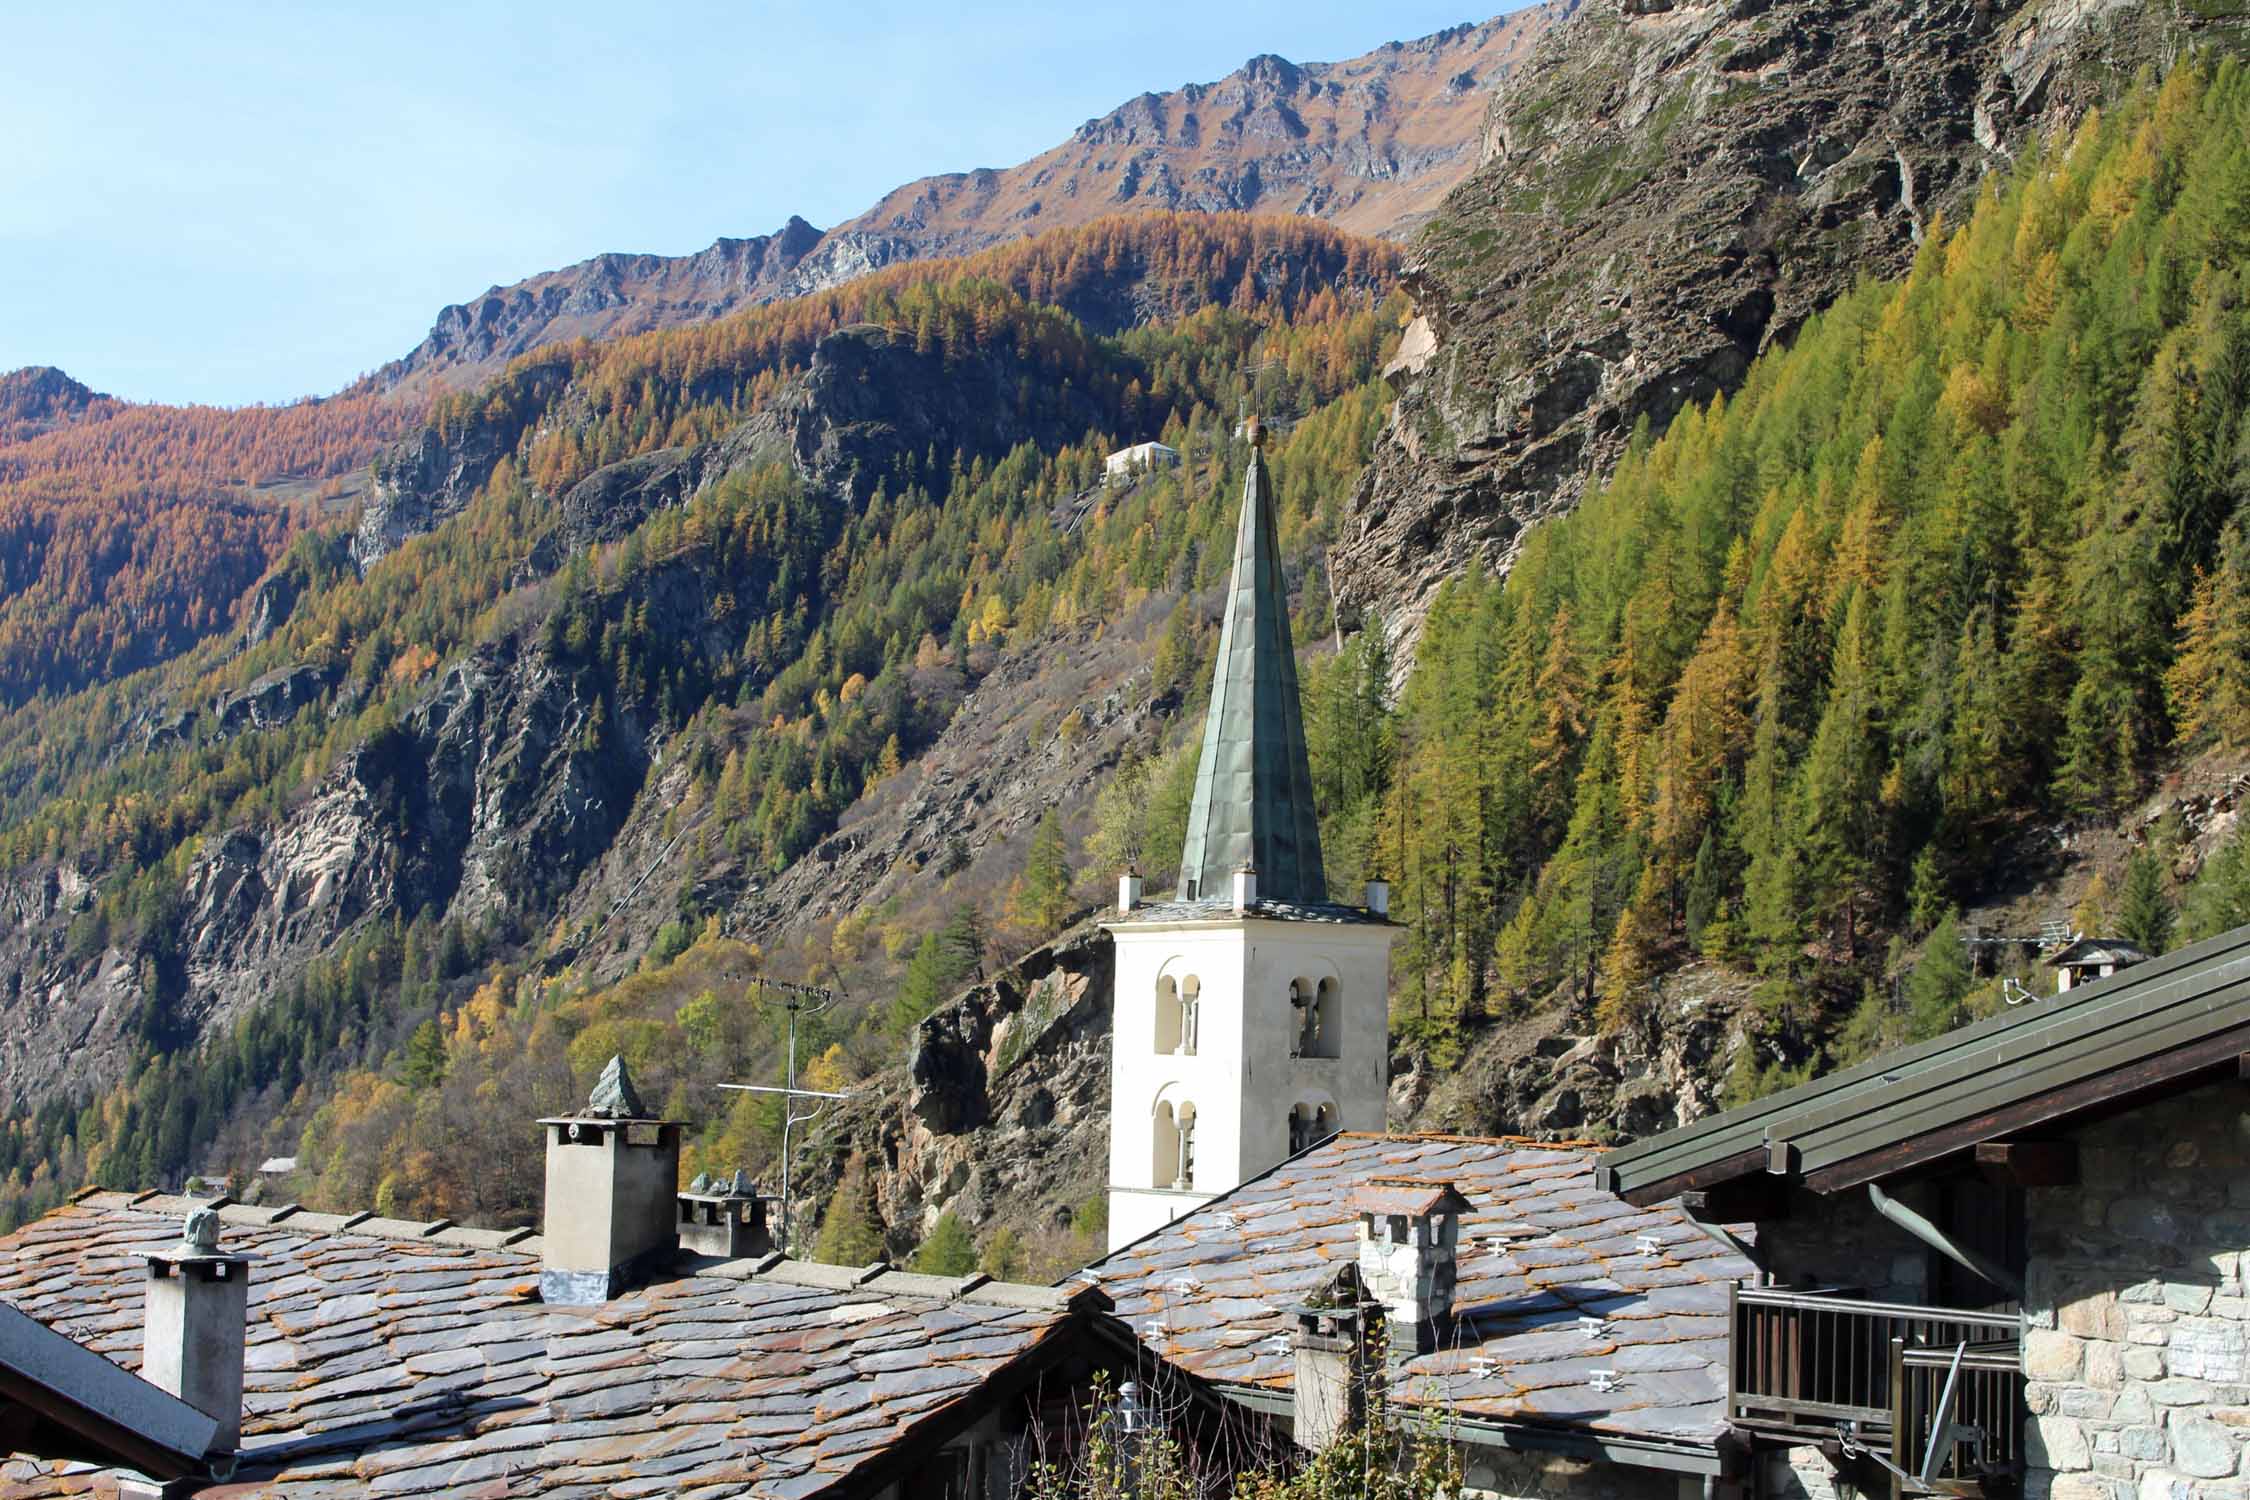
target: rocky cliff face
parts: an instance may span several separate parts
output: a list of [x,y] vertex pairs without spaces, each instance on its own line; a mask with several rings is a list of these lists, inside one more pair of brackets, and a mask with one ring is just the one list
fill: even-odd
[[[816,347],[806,370],[772,405],[721,438],[691,446],[665,449],[601,468],[555,498],[563,528],[543,555],[550,569],[576,547],[620,538],[657,510],[682,503],[727,475],[784,461],[812,484],[861,501],[899,456],[934,452],[996,457],[1025,439],[1049,448],[1099,422],[1094,404],[1064,397],[1027,419],[1016,393],[1024,372],[1016,360],[995,352],[950,364],[877,326],[837,329]],[[526,376],[534,397],[452,431],[428,427],[382,454],[351,550],[363,571],[411,537],[433,530],[466,506],[535,421],[571,420],[566,368],[559,363]]]
[[[176,940],[162,953],[112,947],[75,921],[94,907],[93,883],[81,871],[39,863],[0,888],[0,1099],[32,1103],[122,1076],[145,1005],[166,1009],[162,1025],[171,1036],[205,1035],[283,986],[367,921],[426,913],[469,926],[541,932],[560,911],[587,920],[636,887],[666,841],[657,836],[677,792],[655,707],[606,694],[599,673],[522,631],[499,634],[438,674],[411,711],[346,756],[281,817],[205,839],[182,874]],[[993,460],[1026,439],[1048,450],[1074,439],[1104,419],[1090,395],[1065,390],[1022,401],[1029,369],[1012,345],[954,358],[867,325],[834,332],[816,348],[806,371],[771,406],[713,442],[666,450],[598,470],[553,499],[554,527],[532,552],[531,575],[550,571],[591,542],[623,537],[655,510],[680,503],[725,475],[779,461],[843,508],[857,507],[901,457],[933,450]],[[1059,788],[1078,803],[1131,737],[1149,733],[1150,706],[1115,692],[1068,738],[1055,732],[1048,695],[1146,670],[1140,634],[1081,641],[1030,661],[1004,664],[976,688],[992,708],[893,786],[922,785],[914,810],[896,825],[863,818],[765,898],[739,870],[723,870],[731,928],[773,943],[799,934],[847,899],[831,882],[841,874],[881,884],[891,865],[869,866],[878,845],[898,868],[886,891],[929,860],[944,835],[999,850]],[[536,401],[488,403],[485,417],[397,444],[380,465],[381,477],[352,550],[363,566],[460,511],[504,455],[513,452],[535,409],[568,414],[563,365],[527,376]],[[131,748],[195,741],[213,744],[305,714],[355,707],[335,698],[341,670],[309,661],[272,671],[241,690],[196,703],[153,706],[135,721]],[[651,570],[635,608],[668,643],[691,642],[713,661],[736,645],[717,598],[727,584],[677,560]],[[639,907],[610,928],[619,964],[630,963],[676,899],[677,889],[649,882],[645,913]],[[260,610],[286,616],[300,580],[282,579]]]
[[[493,918],[539,919],[604,848],[629,809],[650,758],[645,733],[630,721],[596,729],[596,695],[587,675],[512,641],[503,641],[455,663],[411,715],[349,754],[290,814],[273,826],[240,826],[204,841],[185,871],[172,952],[131,952],[77,942],[71,921],[93,904],[93,885],[69,867],[29,866],[0,891],[9,919],[0,940],[0,1095],[17,1105],[104,1084],[122,1074],[141,1007],[162,1000],[166,1027],[186,1035],[205,1033],[266,998],[365,919],[429,910],[475,922]],[[284,713],[302,706],[285,677],[254,695],[253,712]]]
[[1309,215],[1371,237],[1399,235],[1420,224],[1476,163],[1489,92],[1557,19],[1571,14],[1579,0],[1552,0],[1496,19],[1381,48],[1347,62],[1299,64],[1263,55],[1220,82],[1142,96],[1083,126],[1068,141],[1018,166],[930,176],[895,189],[865,213],[823,233],[797,217],[772,235],[724,240],[691,256],[602,255],[444,309],[424,343],[374,377],[380,386],[412,392],[473,384],[521,353],[578,337],[602,338],[719,317],[745,307],[826,289],[894,263],[979,250],[1120,211],[1190,209]]
[[1785,338],[1859,276],[1898,273],[1940,216],[1967,205],[1984,175],[2195,34],[2230,34],[2238,24],[2129,0],[2034,0],[2010,6],[1975,0],[1749,0],[1695,5],[1659,0],[1595,0],[1547,32],[1498,92],[1483,134],[1483,160],[1418,238],[1405,279],[1418,313],[1390,374],[1401,395],[1335,555],[1339,594],[1413,629],[1437,584],[1475,561],[1504,568],[1530,524],[1572,503],[1613,466],[1638,420],[1660,429],[1684,406],[1733,388],[1759,350]]

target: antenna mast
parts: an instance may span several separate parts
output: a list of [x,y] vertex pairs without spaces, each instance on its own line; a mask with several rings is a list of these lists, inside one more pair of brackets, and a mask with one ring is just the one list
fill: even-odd
[[851,1093],[797,1088],[797,1035],[800,1014],[822,1012],[835,1002],[835,993],[824,987],[764,979],[757,981],[764,989],[782,992],[788,1020],[786,1082],[784,1087],[747,1084],[720,1084],[720,1089],[758,1094],[780,1094],[785,1099],[781,1158],[781,1218],[778,1245],[784,1254],[793,1253],[793,1213],[791,1168],[794,1128],[814,1121],[823,1105],[817,1103],[800,1115],[797,1111],[798,1100],[841,1101],[851,1098]]

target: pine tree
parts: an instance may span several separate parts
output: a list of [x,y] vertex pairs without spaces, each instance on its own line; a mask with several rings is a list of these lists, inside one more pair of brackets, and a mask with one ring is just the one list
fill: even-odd
[[2246,578],[2244,561],[2250,545],[2239,522],[2229,522],[2222,540],[2218,570],[2196,576],[2190,603],[2179,620],[2177,656],[2164,677],[2178,742],[2184,746],[2210,739],[2231,749],[2250,743],[2250,578]]
[[2135,855],[2128,865],[2118,920],[2118,934],[2154,957],[2169,950],[2177,916],[2176,910],[2168,893],[2161,864],[2153,853],[2145,850]]
[[1932,930],[1905,986],[1909,1027],[1915,1040],[1932,1038],[1960,1024],[1967,1017],[1963,1003],[1976,981],[1966,945],[1962,942],[1957,915],[1949,910]]
[[2250,841],[2238,830],[2217,853],[2207,860],[2188,891],[2182,913],[2182,934],[2188,942],[2199,941],[2250,923]]
[[855,1154],[849,1161],[820,1224],[815,1242],[814,1259],[834,1265],[866,1266],[882,1258],[884,1247],[879,1209],[875,1197],[873,1183],[864,1159]]
[[1023,867],[1009,893],[1009,912],[1014,924],[1035,940],[1043,940],[1061,930],[1071,911],[1071,889],[1075,875],[1066,861],[1067,848],[1060,820],[1052,806],[1042,814],[1034,830]]
[[403,1076],[408,1087],[417,1091],[435,1086],[444,1080],[447,1068],[447,1054],[437,1023],[433,1020],[425,1020],[412,1032],[407,1045]]
[[974,1240],[954,1211],[948,1208],[940,1215],[929,1236],[918,1249],[912,1261],[912,1269],[921,1273],[943,1276],[962,1276],[976,1268],[977,1254]]
[[1841,636],[1835,653],[1829,697],[1798,782],[1795,845],[1805,892],[1820,913],[1840,916],[1847,955],[1855,958],[1860,897],[1875,884],[1883,839],[1881,785],[1885,758],[1874,678],[1875,666],[1865,590],[1850,589]]

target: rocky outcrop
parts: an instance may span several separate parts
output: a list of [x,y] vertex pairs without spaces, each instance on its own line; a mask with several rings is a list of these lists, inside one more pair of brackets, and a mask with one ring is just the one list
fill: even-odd
[[[16,872],[0,897],[0,1099],[35,1100],[118,1078],[149,1021],[143,1006],[160,1002],[167,1025],[186,1037],[206,1033],[259,1002],[366,920],[424,911],[472,925],[492,919],[541,921],[615,837],[648,770],[648,753],[629,715],[599,713],[592,679],[527,646],[505,640],[472,653],[450,669],[412,713],[346,756],[308,798],[270,826],[243,825],[203,841],[180,881],[177,924],[155,951],[88,948],[74,923],[94,906],[94,886],[66,869],[46,865]],[[277,701],[295,691],[296,674],[280,674],[264,693]]]
[[[815,347],[804,373],[765,409],[724,436],[702,444],[665,449],[609,465],[574,483],[559,499],[560,532],[537,555],[538,571],[549,571],[578,547],[620,539],[658,510],[684,503],[725,476],[785,462],[807,481],[856,504],[904,457],[936,453],[997,458],[1025,440],[1050,449],[1101,424],[1106,414],[1086,393],[1044,381],[1008,347],[947,359],[873,324],[832,331]],[[432,530],[460,511],[537,423],[577,421],[561,362],[527,374],[524,399],[487,407],[504,411],[453,429],[432,425],[387,452],[351,548],[363,570],[413,537]]]
[[1735,387],[1758,352],[1789,334],[1859,277],[1900,271],[1937,218],[1966,207],[1985,173],[2131,76],[2135,60],[2158,56],[2196,14],[2120,0],[2034,0],[2008,7],[1975,0],[1736,0],[1732,3],[1595,0],[1547,34],[1499,93],[1483,135],[1483,161],[1416,241],[1405,280],[1418,314],[1390,374],[1400,397],[1334,553],[1339,595],[1413,629],[1437,584],[1475,562],[1505,568],[1529,525],[1568,506],[1610,470],[1640,419],[1659,432],[1682,407]]
[[445,428],[434,424],[384,450],[374,465],[375,480],[350,547],[351,559],[364,571],[413,536],[428,532],[463,509],[490,478],[498,462],[515,451],[525,431],[568,381],[568,365],[557,362],[538,365],[520,375],[511,400],[485,402],[478,415],[464,424]]
[[474,384],[520,353],[579,337],[601,338],[715,318],[748,306],[824,290],[897,262],[972,252],[1120,211],[1237,210],[1313,216],[1367,236],[1399,236],[1422,222],[1476,163],[1487,93],[1557,18],[1571,14],[1579,0],[1551,0],[1492,20],[1381,47],[1348,62],[1301,64],[1261,55],[1224,80],[1140,97],[1080,127],[1071,139],[1018,166],[928,176],[895,189],[866,212],[823,233],[795,217],[773,235],[719,242],[691,256],[605,255],[504,288],[443,311],[421,346],[375,375],[379,386],[411,392]]
[[277,728],[332,687],[339,674],[335,669],[304,665],[269,672],[243,690],[220,697],[212,706],[213,720],[219,732],[226,733],[249,728]]
[[96,393],[59,369],[50,366],[27,366],[0,375],[0,442],[21,442],[47,431],[108,414],[120,405],[114,398]]
[[948,1207],[974,1226],[1008,1224],[1031,1231],[1067,1226],[1074,1209],[1106,1184],[1109,1097],[1110,939],[1088,925],[1032,953],[926,1020],[917,1030],[910,1062],[844,1110],[821,1134],[805,1186],[811,1205],[823,1201],[853,1154],[874,1165],[877,1198],[893,1253],[905,1256]]

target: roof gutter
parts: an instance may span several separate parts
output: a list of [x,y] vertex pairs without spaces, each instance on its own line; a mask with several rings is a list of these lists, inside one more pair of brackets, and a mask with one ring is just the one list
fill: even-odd
[[2021,1278],[1972,1248],[1961,1244],[1946,1234],[1927,1218],[1887,1195],[1878,1182],[1870,1181],[1867,1186],[1870,1203],[1880,1215],[1926,1245],[2020,1301],[2025,1293]]
[[[1568,1430],[1473,1417],[1439,1403],[1412,1402],[1413,1407],[1438,1406],[1441,1410],[1440,1431],[1448,1437],[1477,1446],[1518,1451],[1552,1453],[1575,1458],[1713,1478],[1727,1477],[1735,1472],[1720,1444],[1666,1443],[1598,1433],[1582,1429]],[[1292,1417],[1293,1403],[1290,1393],[1252,1386],[1228,1385],[1219,1388],[1228,1399],[1267,1416]]]

